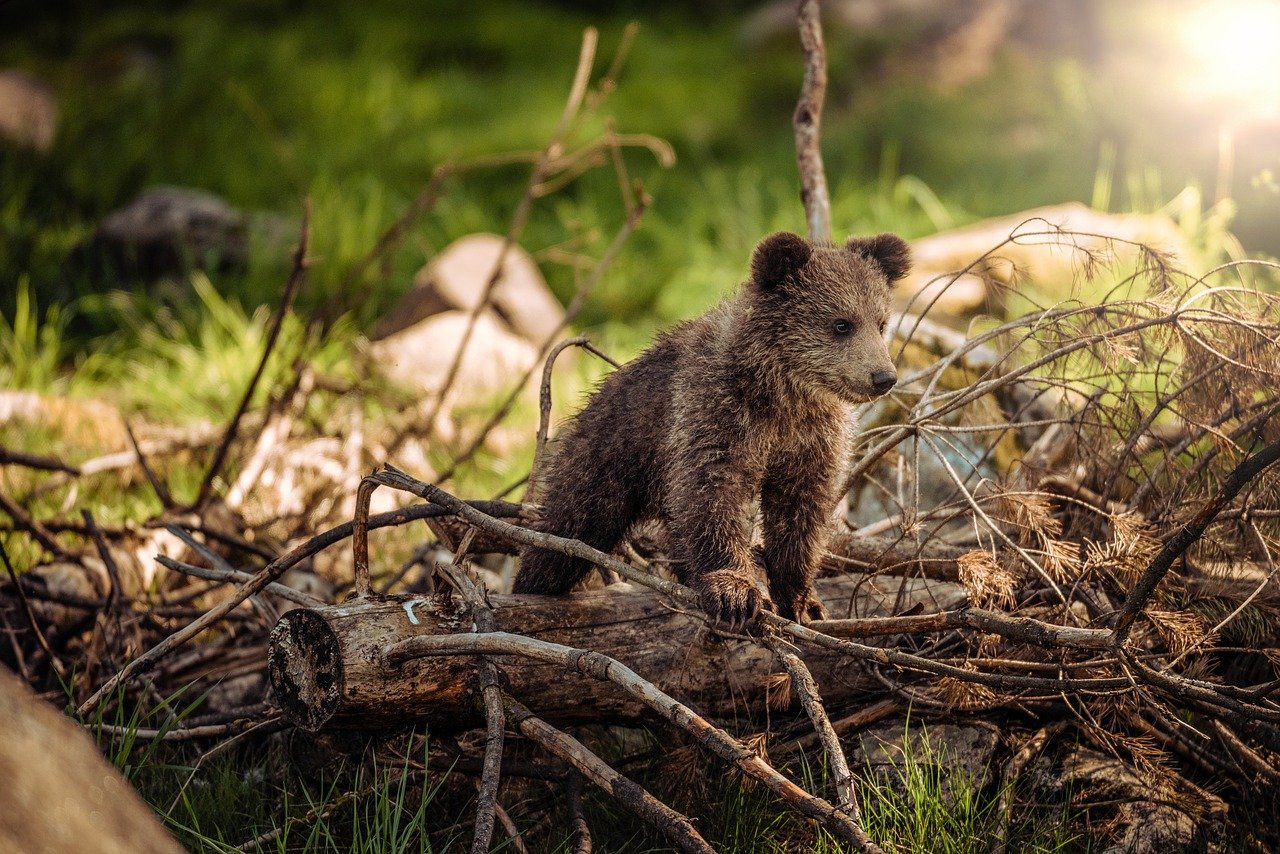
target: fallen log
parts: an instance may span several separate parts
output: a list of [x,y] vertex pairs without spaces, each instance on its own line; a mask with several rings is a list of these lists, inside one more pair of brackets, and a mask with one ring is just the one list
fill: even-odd
[[937,581],[955,582],[959,580],[959,569],[957,560],[967,549],[942,542],[928,541],[918,544],[909,540],[889,535],[860,536],[851,532],[836,532],[828,543],[824,567],[835,572],[846,572],[852,569],[860,569],[877,573],[916,576]]
[[[286,715],[302,729],[382,729],[424,722],[435,728],[462,729],[483,725],[484,717],[476,687],[474,655],[417,657],[398,666],[387,663],[384,650],[409,638],[474,631],[470,609],[457,601],[410,596],[372,596],[332,606],[295,609],[282,616],[272,633],[268,659],[274,692]],[[701,615],[652,592],[621,584],[565,597],[498,595],[490,597],[494,629],[607,655],[652,678],[656,686],[716,719],[763,713],[779,687],[780,664],[756,641],[712,631]],[[491,657],[501,672],[505,690],[554,724],[634,722],[653,719],[653,712],[614,685],[594,681],[552,663],[514,655]],[[851,574],[818,581],[817,592],[834,616],[882,617],[917,608],[926,613],[958,607],[966,601],[965,589],[955,584],[911,578]],[[826,650],[806,650],[805,659],[827,702],[836,705],[882,685],[868,670],[842,655]]]

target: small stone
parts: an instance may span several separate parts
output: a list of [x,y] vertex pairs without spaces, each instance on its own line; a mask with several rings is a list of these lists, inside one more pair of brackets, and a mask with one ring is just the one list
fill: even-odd
[[52,88],[35,77],[25,72],[10,69],[0,71],[0,136],[22,146],[45,152],[51,147],[55,137],[59,114],[58,106]]
[[134,277],[150,280],[181,274],[193,269],[225,271],[244,269],[248,262],[249,246],[249,218],[215,195],[194,189],[178,187],[155,187],[144,190],[128,205],[107,215],[89,239],[76,247],[68,258],[66,272],[95,279]]

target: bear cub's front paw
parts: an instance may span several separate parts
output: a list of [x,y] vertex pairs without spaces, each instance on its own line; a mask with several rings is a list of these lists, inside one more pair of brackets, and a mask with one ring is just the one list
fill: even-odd
[[693,585],[700,598],[700,604],[713,622],[723,623],[733,627],[745,627],[757,617],[762,609],[774,611],[773,604],[758,587],[753,573],[747,570],[727,568],[706,573]]
[[814,594],[810,589],[796,596],[783,599],[778,611],[780,616],[802,624],[807,624],[814,621],[826,619],[828,615],[824,605]]

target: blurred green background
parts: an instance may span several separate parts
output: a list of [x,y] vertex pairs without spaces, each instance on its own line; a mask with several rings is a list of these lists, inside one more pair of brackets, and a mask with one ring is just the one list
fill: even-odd
[[[752,244],[771,228],[803,229],[790,120],[803,69],[788,3],[720,2],[588,3],[503,0],[492,2],[116,2],[11,0],[0,6],[0,67],[28,72],[51,86],[60,112],[56,134],[45,152],[0,142],[0,309],[10,365],[0,376],[11,385],[63,387],[111,382],[114,364],[156,336],[191,339],[210,308],[191,287],[80,275],[65,259],[103,217],[152,184],[173,184],[214,192],[237,209],[274,214],[275,231],[292,242],[304,196],[314,203],[312,276],[298,303],[302,318],[324,305],[345,272],[419,191],[437,164],[472,155],[540,147],[559,116],[584,26],[601,29],[596,75],[603,74],[629,20],[641,25],[614,92],[601,111],[623,132],[654,134],[672,143],[678,162],[665,170],[645,151],[628,152],[628,165],[655,203],[593,296],[581,322],[636,347],[655,326],[696,313],[741,279]],[[1274,2],[958,0],[933,4],[891,0],[826,3],[831,82],[823,140],[838,233],[895,230],[914,237],[985,217],[1073,199],[1118,212],[1161,210],[1188,186],[1198,189],[1197,214],[1214,213],[1254,253],[1280,253],[1274,51],[1254,44],[1276,21]],[[527,167],[513,165],[449,181],[442,203],[416,227],[388,266],[366,275],[346,328],[366,328],[408,288],[415,270],[453,238],[478,230],[504,231],[527,177]],[[612,169],[596,169],[536,206],[523,240],[562,299],[573,289],[573,271],[545,251],[567,243],[598,254],[624,215]],[[277,299],[288,262],[278,247],[254,252],[247,271],[211,275],[216,293],[245,311]]]

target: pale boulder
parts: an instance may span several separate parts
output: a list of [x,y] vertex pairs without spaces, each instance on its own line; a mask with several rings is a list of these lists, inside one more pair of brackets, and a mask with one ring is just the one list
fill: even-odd
[[53,91],[47,84],[24,72],[15,70],[0,70],[0,136],[22,146],[46,152],[52,145],[56,133],[59,111]]
[[[913,271],[896,287],[896,299],[900,309],[910,303],[912,312],[921,312],[936,297],[928,316],[944,322],[971,315],[986,308],[989,295],[986,280],[1013,287],[1022,278],[1053,288],[1071,284],[1078,277],[1090,253],[1105,261],[1137,257],[1139,243],[1176,257],[1187,257],[1187,244],[1175,223],[1165,216],[1098,212],[1078,202],[1033,209],[912,240]],[[1017,239],[1001,246],[1013,234]],[[976,264],[989,251],[993,255]]]
[[91,851],[109,854],[180,854],[183,849],[157,819],[155,813],[103,757],[86,730],[37,697],[23,681],[5,668],[0,666],[0,717],[4,722],[4,737],[0,739],[0,772],[5,782],[5,809],[0,812],[0,850],[15,852],[60,852]]
[[[448,246],[417,273],[411,291],[377,324],[375,338],[384,338],[405,329],[426,318],[453,309],[471,311],[480,303],[503,250],[506,238],[490,233],[477,233],[460,238]],[[554,334],[564,319],[564,309],[548,288],[534,259],[521,246],[513,245],[507,250],[490,302],[497,316],[513,331],[530,341],[540,344]]]
[[[417,390],[425,399],[439,394],[469,322],[470,312],[455,310],[434,315],[394,334],[372,343],[369,348],[372,370],[394,383]],[[513,333],[489,310],[479,315],[453,385],[453,392],[475,397],[510,387],[513,379],[533,365],[537,358],[537,350],[528,340]]]

